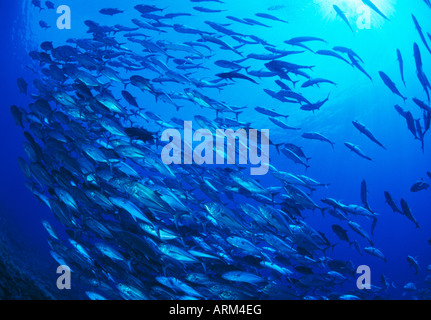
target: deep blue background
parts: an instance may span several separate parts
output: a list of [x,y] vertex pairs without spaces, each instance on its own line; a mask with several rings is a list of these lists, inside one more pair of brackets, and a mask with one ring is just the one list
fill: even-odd
[[[252,18],[254,13],[278,3],[286,4],[286,8],[272,13],[290,21],[289,25],[274,23],[274,30],[267,30],[259,27],[237,26],[238,32],[255,33],[271,42],[278,43],[295,36],[309,35],[325,38],[331,46],[316,45],[311,47],[328,49],[333,46],[340,45],[353,48],[365,61],[365,68],[374,79],[372,83],[358,71],[336,60],[307,53],[292,62],[316,65],[314,75],[333,80],[339,85],[335,88],[323,85],[320,89],[306,89],[307,96],[316,100],[323,99],[331,91],[330,102],[314,115],[299,110],[297,106],[283,105],[264,94],[263,88],[276,89],[273,80],[262,80],[262,86],[250,88],[250,84],[239,82],[225,90],[220,99],[235,105],[250,106],[248,114],[239,118],[243,121],[253,121],[257,128],[272,128],[271,139],[276,142],[292,142],[303,146],[308,156],[312,157],[307,175],[317,180],[331,184],[330,189],[317,191],[313,196],[316,201],[323,197],[333,197],[345,203],[360,203],[360,183],[364,178],[368,182],[370,206],[380,215],[374,239],[376,245],[388,259],[387,264],[368,255],[361,256],[344,242],[334,248],[335,255],[343,259],[352,259],[355,265],[368,264],[373,272],[372,284],[379,285],[382,272],[400,288],[410,281],[422,288],[427,265],[431,264],[430,247],[427,242],[431,235],[431,198],[428,190],[413,195],[409,190],[412,184],[422,178],[427,179],[425,171],[431,171],[430,138],[426,137],[424,155],[408,130],[404,120],[395,112],[394,105],[399,104],[406,109],[414,111],[416,117],[421,114],[410,99],[406,105],[385,87],[378,75],[380,69],[390,75],[402,93],[410,98],[417,97],[425,101],[425,95],[416,77],[413,55],[413,42],[417,42],[421,48],[425,71],[431,77],[431,59],[414,28],[411,13],[415,14],[425,31],[431,32],[431,12],[422,1],[388,1],[384,11],[390,14],[391,22],[386,22],[372,13],[372,28],[351,33],[323,1],[304,1],[307,5],[299,6],[296,1],[226,1],[226,5],[208,4],[211,8],[227,8],[229,12],[218,14],[198,14],[192,19],[177,20],[191,27],[209,29],[202,21],[208,20],[226,23],[225,14]],[[18,92],[16,77],[24,77],[29,84],[29,93],[35,92],[30,80],[35,76],[24,66],[31,63],[27,55],[28,50],[35,50],[42,41],[51,40],[57,45],[72,37],[87,37],[84,20],[91,19],[103,24],[120,24],[132,26],[129,20],[138,16],[133,8],[137,1],[124,2],[114,1],[61,1],[72,8],[72,31],[61,31],[54,28],[57,17],[55,11],[40,10],[19,1],[2,1],[0,5],[0,27],[2,46],[0,57],[2,80],[0,88],[1,105],[0,128],[1,163],[0,212],[3,221],[1,233],[17,245],[9,247],[11,256],[32,268],[36,277],[54,279],[56,264],[49,256],[45,231],[40,222],[43,218],[55,223],[48,209],[28,191],[16,160],[18,156],[25,156],[22,147],[23,136],[21,128],[16,126],[8,110],[12,104],[24,107],[31,100]],[[279,130],[254,112],[254,107],[259,105],[274,108],[283,113],[290,114],[289,124],[300,127],[305,131],[317,131],[323,133],[336,143],[334,150],[327,144],[302,139],[298,133]],[[398,202],[404,196],[421,226],[420,231],[404,217],[394,214],[384,202],[383,193],[387,189]],[[307,213],[307,223],[324,232],[332,242],[339,242],[329,227],[334,223],[340,223],[330,217],[323,218],[317,213]],[[174,116],[188,120],[189,115],[199,113],[214,118],[212,112],[188,106],[178,116],[170,105],[155,110],[167,120]],[[383,150],[358,133],[350,122],[357,119],[369,127],[388,150]],[[281,170],[304,175],[304,169],[273,153],[270,162]],[[376,160],[372,163],[358,157],[342,144],[347,141],[357,144]],[[197,4],[186,1],[166,1],[169,12],[187,12]],[[397,47],[403,52],[407,89],[401,83],[396,58]],[[100,15],[97,11],[103,7],[118,7],[126,12],[113,18]],[[422,269],[416,277],[406,260],[407,255],[417,256]],[[38,20],[43,20],[53,27],[46,32],[39,27]],[[337,1],[342,6],[357,5],[359,1]],[[220,70],[215,67],[210,71],[202,71],[203,76],[211,76]],[[371,223],[365,219],[358,219],[368,232]],[[270,175],[261,180],[269,186],[275,181]],[[403,297],[399,288],[392,297]],[[147,109],[157,107],[148,101]],[[148,1],[164,7],[159,1]],[[196,38],[184,36],[183,41]],[[237,58],[226,53],[227,58]]]

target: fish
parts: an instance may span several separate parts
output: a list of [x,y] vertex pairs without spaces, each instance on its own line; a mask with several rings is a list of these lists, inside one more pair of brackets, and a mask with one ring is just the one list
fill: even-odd
[[416,276],[419,272],[419,268],[420,270],[419,264],[416,258],[413,257],[409,255],[407,257],[407,262],[408,262],[410,267],[411,267],[415,270],[415,274]]
[[363,153],[361,149],[357,146],[351,143],[347,142],[346,141],[345,146],[348,148],[353,152],[357,154],[361,157],[370,161],[373,161],[373,159]]
[[288,21],[280,19],[277,17],[273,15],[266,13],[256,13],[255,16],[262,18],[263,18],[275,21],[282,22],[288,24]]
[[386,258],[380,250],[374,247],[367,247],[363,249],[365,250],[364,251],[369,254],[383,260],[385,262],[387,262],[387,260]]
[[368,190],[366,181],[364,178],[361,183],[361,201],[364,206],[368,211],[373,212],[370,207],[368,201]]
[[[261,299],[332,299],[351,300],[380,298],[386,292],[393,293],[385,278],[384,288],[376,287],[354,295],[342,292],[345,284],[355,281],[356,268],[351,260],[341,260],[330,235],[350,245],[344,249],[354,259],[363,252],[387,260],[374,245],[373,234],[377,224],[388,219],[369,208],[378,198],[367,185],[370,181],[358,168],[355,174],[361,176],[361,193],[356,202],[348,203],[337,192],[340,182],[330,171],[319,172],[319,162],[332,160],[307,148],[304,139],[320,140],[334,146],[334,142],[316,131],[316,117],[301,111],[330,112],[323,124],[333,126],[331,115],[338,102],[329,98],[350,84],[343,71],[361,72],[371,80],[371,67],[352,49],[345,47],[348,39],[339,38],[341,46],[333,46],[328,39],[317,36],[285,35],[290,19],[280,10],[288,6],[282,5],[237,16],[222,0],[191,0],[188,8],[163,1],[114,8],[92,7],[94,20],[84,20],[82,27],[87,36],[53,41],[36,40],[28,56],[30,74],[17,75],[17,90],[24,98],[10,107],[11,119],[23,133],[22,149],[24,153],[17,161],[27,188],[49,211],[42,224],[54,263],[69,264],[80,277],[83,297],[91,299],[246,300],[256,298],[256,291]],[[216,138],[205,151],[231,161],[245,151],[258,157],[265,150],[248,139],[226,139],[220,133],[234,128],[249,132],[266,123],[271,131],[268,150],[278,152],[267,166],[271,174],[265,177],[250,176],[245,170],[247,165],[229,163],[217,166],[186,163],[195,155],[193,136],[205,132]],[[417,140],[425,141],[431,119],[429,103],[417,92],[411,109],[395,107]],[[418,44],[414,44],[412,61],[402,61],[401,50],[397,50],[400,75],[404,85],[408,62],[426,93],[431,89],[426,73],[426,57],[422,56]],[[418,225],[404,199],[398,205],[385,190],[386,209],[400,213]],[[166,164],[160,154],[167,145],[177,146],[181,163]],[[356,31],[347,10],[332,2],[334,11],[352,32]],[[352,121],[355,128],[380,147],[385,148],[370,129],[358,121]],[[329,235],[318,219],[338,219]],[[32,0],[32,7],[54,9],[54,3]],[[337,63],[341,61],[338,77],[323,73]],[[345,146],[365,159],[372,160],[351,142]],[[426,189],[427,182],[420,180],[409,189],[417,192]],[[289,161],[308,169],[313,165],[313,172],[302,174]],[[197,122],[200,130],[186,130],[185,121]],[[221,137],[228,148],[217,148]],[[277,43],[271,33],[283,38]],[[370,233],[363,222],[372,224]],[[362,249],[362,240],[371,247]],[[212,20],[201,19],[199,12]],[[166,140],[167,131],[175,134]],[[399,132],[405,124],[401,119]],[[251,97],[257,100],[243,102]]]
[[319,133],[315,132],[313,132],[303,133],[302,137],[306,139],[316,140],[323,141],[328,143],[332,146],[333,150],[334,148],[335,143],[331,141],[323,135]]
[[238,72],[232,71],[233,72],[222,73],[216,74],[216,76],[222,79],[231,79],[229,80],[238,79],[242,79],[247,80],[256,84],[258,84],[255,80],[249,77]]
[[417,105],[422,109],[427,112],[431,112],[431,107],[426,103],[416,98],[413,98],[413,102]]
[[226,18],[231,20],[237,22],[247,25],[251,25],[253,24],[237,17],[233,16],[226,16]]
[[16,125],[18,125],[22,128],[24,128],[23,117],[24,113],[20,110],[20,108],[15,105],[12,105],[10,109],[12,115],[14,119]]
[[58,240],[59,238],[56,231],[55,230],[50,223],[46,220],[42,220],[42,223],[45,229],[51,237]]
[[209,35],[203,34],[201,34],[202,39],[208,42],[211,42],[221,46],[227,49],[232,51],[241,56],[244,56],[238,50],[230,45],[224,41],[220,39]]
[[406,83],[404,77],[404,63],[402,55],[400,50],[398,48],[397,50],[397,58],[399,65],[400,72],[401,78],[404,84],[405,87],[406,85]]
[[259,263],[262,267],[270,269],[282,275],[287,276],[292,275],[293,273],[292,271],[287,268],[276,264],[276,263],[266,261],[262,261]]
[[99,294],[94,292],[88,291],[85,292],[85,293],[91,301],[92,300],[107,300],[106,298]]
[[340,226],[335,224],[331,226],[334,233],[338,236],[338,238],[342,241],[349,242],[347,243],[351,244],[351,242],[348,236],[347,231]]
[[219,13],[227,10],[222,10],[206,8],[204,7],[196,6],[194,7],[193,8],[193,9],[200,12],[209,13]]
[[269,117],[269,120],[273,123],[279,127],[283,129],[290,130],[300,130],[300,128],[293,127],[288,125],[283,121],[274,117],[270,116],[272,117]]
[[289,149],[288,148],[284,148],[282,149],[281,149],[283,154],[288,158],[294,162],[298,164],[299,164],[303,165],[307,170],[310,166],[306,163],[295,153]]
[[318,37],[308,36],[302,36],[298,37],[295,37],[285,41],[283,41],[287,44],[296,44],[306,42],[316,41],[319,42],[327,43],[327,41],[323,39]]
[[221,24],[210,21],[204,21],[204,23],[206,23],[208,25],[213,29],[228,36],[242,36],[244,35],[233,30],[227,28]]
[[385,191],[384,193],[386,202],[393,211],[395,213],[397,212],[403,214],[403,213],[397,206],[395,202],[389,192]]
[[268,8],[269,11],[275,11],[280,10],[286,8],[286,6],[284,5],[275,5]]
[[342,295],[337,299],[342,300],[361,300],[361,298],[357,297],[359,296],[353,295]]
[[287,143],[282,146],[285,148],[286,148],[290,150],[300,157],[304,159],[308,162],[311,158],[308,158],[304,153],[301,147],[298,146],[294,144],[290,143]]
[[417,72],[418,73],[422,73],[423,71],[423,65],[421,53],[419,47],[417,43],[415,42],[413,45],[415,61]]
[[297,101],[297,103],[303,103],[309,105],[313,104],[307,99],[307,98],[300,94],[299,93],[287,90],[282,90],[278,92],[277,95],[282,97],[286,99],[292,99]]
[[422,28],[419,23],[416,17],[412,13],[412,17],[416,30],[417,30],[422,41],[425,46],[430,53],[431,53],[431,50],[427,42],[423,33]]
[[115,15],[123,13],[125,11],[120,10],[116,8],[104,8],[99,11],[99,12],[104,15],[114,16]]
[[364,238],[369,242],[370,246],[374,246],[374,244],[371,238],[370,237],[363,229],[359,224],[353,221],[349,221],[348,224],[351,228],[354,231],[360,235]]
[[407,114],[407,113],[403,108],[398,105],[396,105],[394,106],[397,112],[404,118],[406,118]]
[[333,7],[337,14],[348,26],[351,31],[354,32],[352,27],[351,26],[349,21],[345,14],[338,5],[333,5]]
[[362,133],[366,136],[372,141],[374,142],[381,147],[386,150],[386,148],[383,144],[379,142],[371,132],[365,125],[358,121],[354,121],[352,122],[355,127],[356,128]]
[[389,21],[390,21],[390,19],[380,11],[378,7],[370,0],[362,0],[363,3],[374,11],[386,20]]
[[39,0],[32,0],[32,5],[40,9],[39,13],[41,10],[43,10],[41,3],[41,1]]
[[159,8],[153,5],[143,5],[141,4],[137,5],[133,8],[142,14],[150,13],[160,11],[160,12],[165,10],[160,8]]
[[321,110],[319,109],[322,108],[325,103],[329,101],[329,93],[327,97],[327,98],[323,100],[319,101],[315,103],[313,103],[305,104],[301,105],[300,109],[303,110],[308,111],[312,111],[313,113],[317,110]]
[[122,91],[121,91],[123,98],[131,105],[137,108],[139,108],[139,106],[136,100],[136,98],[131,95],[128,91],[124,90]]
[[402,198],[401,201],[401,207],[403,215],[404,215],[411,221],[416,225],[416,228],[420,228],[420,226],[419,224],[413,215],[410,208],[408,204],[404,198]]
[[289,115],[285,115],[278,113],[277,112],[270,109],[269,109],[262,107],[256,107],[255,110],[260,113],[266,115],[270,116],[271,117],[280,117],[288,119]]
[[349,58],[351,61],[352,65],[358,69],[359,70],[372,81],[374,80],[372,78],[360,64],[354,55],[353,55],[349,53]]
[[351,65],[351,63],[346,59],[340,55],[336,52],[331,50],[317,50],[316,53],[317,54],[324,56],[326,56],[333,57],[342,61],[343,61],[349,65]]
[[365,63],[364,62],[356,52],[352,49],[346,47],[340,46],[337,46],[333,47],[333,50],[336,51],[346,54],[350,57],[350,56],[356,59],[358,59],[361,63]]
[[424,190],[429,190],[427,189],[431,186],[429,184],[421,180],[413,184],[410,189],[411,192],[418,192]]
[[409,291],[416,291],[417,289],[415,284],[410,282],[411,283],[407,283],[403,288],[404,290]]
[[399,96],[405,101],[408,99],[402,95],[397,88],[395,83],[382,71],[379,71],[380,76],[383,81],[388,88],[395,94]]
[[222,4],[225,3],[221,0],[189,0],[192,2],[211,2],[222,3]]
[[295,270],[300,273],[306,275],[311,275],[315,273],[313,271],[312,268],[305,266],[298,266],[294,268],[296,269]]
[[416,130],[415,121],[414,121],[412,113],[409,110],[406,114],[406,120],[408,127],[409,130],[413,135],[416,139],[418,138]]
[[254,19],[248,18],[244,18],[243,20],[251,25],[257,25],[269,28],[271,28],[271,27]]
[[124,210],[130,214],[134,219],[138,219],[151,225],[152,225],[152,223],[144,213],[132,202],[128,201],[128,200],[116,197],[110,197],[109,199],[113,204],[119,208]]
[[231,271],[223,274],[222,277],[224,279],[235,282],[242,282],[256,285],[256,284],[266,281],[261,277],[247,272],[241,271]]
[[24,79],[20,77],[20,78],[17,79],[17,85],[19,89],[20,93],[27,95],[27,91],[28,85]]
[[332,81],[327,79],[318,78],[314,78],[316,79],[310,79],[303,83],[301,87],[304,88],[316,85],[319,86],[320,83],[327,83],[335,85],[337,84]]
[[255,256],[260,256],[261,254],[261,250],[246,239],[239,237],[235,236],[231,236],[226,239],[226,241],[235,247],[245,251],[246,252]]

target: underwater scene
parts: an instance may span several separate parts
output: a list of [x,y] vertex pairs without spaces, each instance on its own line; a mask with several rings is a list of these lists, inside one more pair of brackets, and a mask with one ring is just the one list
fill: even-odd
[[59,1],[19,0],[1,2],[2,115],[0,119],[2,153],[0,207],[0,300],[427,300],[431,298],[431,141],[428,134],[431,121],[431,2],[427,0],[201,0]]

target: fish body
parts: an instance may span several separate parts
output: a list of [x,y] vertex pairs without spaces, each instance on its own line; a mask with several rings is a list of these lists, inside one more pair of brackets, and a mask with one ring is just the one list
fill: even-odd
[[230,271],[232,272],[227,272],[222,275],[222,278],[228,280],[228,281],[239,282],[243,282],[253,284],[257,284],[266,281],[261,277],[247,272],[239,271]]
[[238,79],[242,79],[247,80],[256,84],[258,84],[255,80],[249,77],[244,75],[237,72],[231,71],[233,72],[224,73],[220,73],[215,75],[223,79],[231,79],[229,80]]
[[268,117],[270,118],[268,119],[276,125],[283,129],[290,130],[300,130],[300,128],[292,127],[288,125],[283,121],[277,118],[272,117]]
[[401,199],[401,207],[403,215],[404,215],[411,221],[416,225],[416,228],[420,228],[420,226],[419,224],[413,215],[409,206],[406,200],[405,199]]
[[352,122],[355,127],[356,128],[362,133],[369,138],[369,139],[377,144],[384,149],[386,149],[384,145],[378,141],[372,133],[365,125],[358,121],[354,121]]
[[404,84],[405,87],[406,85],[406,83],[404,77],[404,63],[402,55],[400,50],[398,48],[397,50],[397,58],[399,65],[400,72],[401,78]]
[[300,109],[303,110],[308,111],[312,111],[313,113],[317,110],[320,110],[325,103],[329,101],[329,94],[328,97],[325,99],[321,101],[315,102],[317,103],[313,103],[305,104],[301,105]]
[[256,13],[255,16],[262,18],[268,19],[270,20],[277,21],[285,23],[288,23],[288,21],[280,19],[277,17],[273,15],[265,13]]
[[352,32],[354,32],[347,17],[344,12],[343,12],[339,6],[335,5],[333,5],[333,7],[337,14],[347,25]]
[[359,147],[351,143],[346,142],[345,145],[348,148],[353,152],[357,154],[361,157],[370,161],[372,161],[374,160],[365,154],[363,152]]
[[353,221],[349,221],[348,224],[351,228],[354,231],[360,235],[364,238],[369,242],[371,246],[374,246],[373,242],[370,237],[361,226],[357,223]]
[[290,116],[288,115],[284,115],[272,110],[262,107],[256,107],[255,110],[260,113],[263,114],[267,115],[271,117],[282,117],[287,118]]
[[390,79],[388,75],[381,71],[379,71],[379,73],[383,81],[390,90],[395,94],[399,96],[405,101],[408,99],[402,95],[397,88],[394,82]]
[[106,15],[112,16],[125,12],[116,8],[104,8],[99,11],[101,14]]
[[351,242],[348,236],[347,231],[340,226],[338,225],[332,225],[332,229],[334,233],[338,236],[339,239],[346,242],[351,243]]
[[416,17],[412,13],[412,18],[417,31],[418,31],[419,34],[422,41],[429,52],[431,53],[431,50],[429,46],[423,33],[422,28],[419,23]]
[[393,211],[395,213],[397,212],[402,214],[403,213],[397,206],[390,193],[386,191],[384,193],[386,202]]
[[313,132],[309,133],[304,133],[302,136],[303,138],[308,139],[321,141],[329,143],[332,147],[333,149],[335,143],[331,141],[326,137],[323,135],[319,133]]
[[310,167],[309,165],[302,160],[299,156],[289,149],[285,148],[283,148],[282,151],[283,154],[288,158],[294,162],[298,164],[299,164],[303,165],[306,169]]
[[419,268],[420,269],[418,261],[413,257],[409,255],[407,257],[407,262],[408,262],[410,267],[411,267],[415,270],[415,274],[416,276],[419,272]]
[[387,260],[383,254],[380,250],[374,247],[367,247],[363,249],[365,250],[364,251],[369,254],[383,260],[385,262],[387,262]]
[[427,190],[430,186],[429,184],[423,181],[419,181],[415,183],[414,183],[411,188],[410,191],[413,192],[418,192],[423,190]]
[[390,21],[388,17],[382,13],[378,7],[370,0],[362,0],[363,3],[374,11],[386,20],[389,21]]

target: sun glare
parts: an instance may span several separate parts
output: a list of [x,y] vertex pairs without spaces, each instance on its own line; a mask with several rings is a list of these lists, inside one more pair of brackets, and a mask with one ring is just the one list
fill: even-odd
[[[371,29],[380,28],[386,21],[384,17],[380,15],[378,11],[390,19],[394,11],[394,4],[396,0],[372,0],[368,1],[356,0],[314,0],[314,2],[320,9],[325,19],[331,21],[338,19],[342,19],[335,9],[335,5],[342,12],[349,22],[353,30],[364,29]],[[370,24],[363,28],[362,29],[363,24]],[[373,9],[377,7],[377,11]]]

